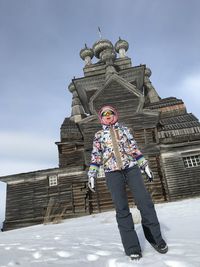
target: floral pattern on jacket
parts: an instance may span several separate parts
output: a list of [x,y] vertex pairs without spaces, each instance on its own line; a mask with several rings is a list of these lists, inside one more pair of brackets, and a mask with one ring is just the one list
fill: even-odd
[[135,140],[127,127],[121,125],[117,122],[114,126],[110,126],[103,125],[103,129],[96,133],[93,142],[93,149],[91,155],[91,162],[88,174],[88,176],[96,178],[99,167],[103,164],[104,171],[107,172],[115,171],[120,169],[117,164],[117,160],[114,151],[113,144],[111,136],[110,129],[112,127],[114,128],[115,135],[119,152],[123,165],[122,169],[128,168],[133,166],[137,164],[141,167],[146,161],[142,154],[138,148]]

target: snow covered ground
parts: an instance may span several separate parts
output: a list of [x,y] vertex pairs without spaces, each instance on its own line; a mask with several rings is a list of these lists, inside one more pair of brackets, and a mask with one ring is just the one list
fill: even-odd
[[[66,220],[60,224],[41,225],[0,233],[0,267],[9,267],[13,266],[24,267],[43,267],[50,266],[55,267],[59,266],[82,267],[127,267],[131,266],[154,267],[200,267],[200,198],[195,198],[171,203],[161,204],[157,204],[156,208],[164,237],[169,245],[169,253],[162,255],[155,251],[148,243],[145,239],[140,224],[136,224],[136,228],[141,244],[143,252],[143,258],[137,262],[130,261],[124,254],[115,220],[115,212],[109,212],[73,219]],[[133,208],[134,219],[138,220],[138,214]]]

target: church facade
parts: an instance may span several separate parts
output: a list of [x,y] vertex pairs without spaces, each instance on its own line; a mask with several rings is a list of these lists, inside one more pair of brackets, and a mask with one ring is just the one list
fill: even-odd
[[[90,161],[90,155],[94,133],[101,128],[97,114],[99,109],[104,105],[111,105],[119,111],[119,121],[130,128],[141,150],[148,161],[155,177],[152,183],[145,182],[155,202],[162,202],[200,196],[200,124],[198,120],[192,113],[188,113],[183,100],[175,97],[161,98],[151,82],[151,71],[146,65],[132,66],[131,59],[127,56],[128,42],[119,38],[115,44],[108,40],[102,39],[94,43],[92,48],[85,47],[80,52],[80,56],[85,62],[83,77],[72,79],[68,88],[72,95],[72,101],[71,116],[64,119],[60,134],[60,141],[56,142],[59,156],[59,167],[57,168],[1,177],[0,180],[7,183],[7,197],[5,229],[11,229],[51,221],[109,210],[113,208],[111,198],[105,184],[103,169],[99,174],[97,181],[97,193],[92,193],[87,189],[87,172]],[[130,204],[134,204],[130,193]],[[92,63],[94,56],[98,62]]]

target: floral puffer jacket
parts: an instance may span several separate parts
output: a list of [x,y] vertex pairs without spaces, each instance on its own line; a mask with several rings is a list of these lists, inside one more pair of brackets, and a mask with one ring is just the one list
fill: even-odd
[[141,152],[138,148],[135,140],[127,127],[121,125],[117,122],[116,124],[111,126],[103,125],[103,129],[97,132],[95,135],[93,143],[93,149],[91,155],[91,162],[87,176],[96,178],[100,166],[103,164],[104,172],[110,172],[114,171],[128,168],[133,166],[137,164],[141,167],[147,163],[147,162]]

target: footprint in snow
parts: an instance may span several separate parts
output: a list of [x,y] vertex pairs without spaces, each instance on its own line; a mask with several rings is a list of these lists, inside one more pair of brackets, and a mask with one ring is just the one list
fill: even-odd
[[88,254],[87,256],[87,260],[90,261],[95,261],[100,257],[98,255]]
[[60,251],[56,252],[57,255],[64,258],[70,257],[72,254],[68,252],[64,251]]
[[108,251],[98,251],[97,250],[96,255],[103,256],[108,256],[112,254]]
[[32,254],[35,259],[38,259],[42,257],[42,254],[38,252],[36,252]]

